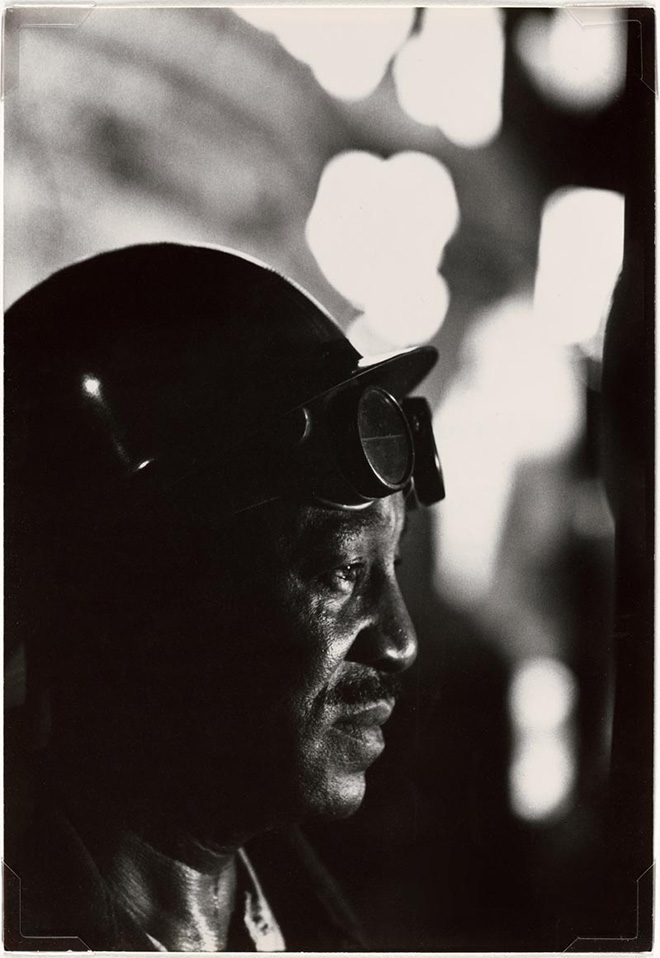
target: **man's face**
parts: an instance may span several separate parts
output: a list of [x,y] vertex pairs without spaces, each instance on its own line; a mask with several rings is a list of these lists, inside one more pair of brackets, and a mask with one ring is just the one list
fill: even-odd
[[381,753],[384,743],[381,727],[393,711],[398,675],[413,663],[417,650],[414,632],[395,577],[405,513],[403,498],[399,495],[379,501],[360,512],[337,511],[310,507],[296,509],[287,524],[274,525],[282,567],[274,573],[274,595],[280,610],[285,647],[281,649],[281,662],[287,665],[279,707],[275,709],[286,746],[280,753],[291,782],[282,781],[311,812],[335,815],[349,814],[358,807],[364,794],[366,770]]
[[[366,771],[385,747],[381,728],[393,710],[398,675],[414,662],[417,641],[397,583],[396,568],[405,515],[403,496],[397,494],[354,512],[281,503],[256,511],[246,529],[230,586],[219,587],[221,577],[207,574],[187,596],[187,658],[177,672],[177,689],[184,693],[176,731],[181,750],[176,760],[187,763],[188,772],[178,778],[192,785],[198,802],[204,793],[227,803],[234,792],[244,813],[272,822],[310,815],[343,816],[355,811],[363,798]],[[223,564],[230,560],[223,548]]]

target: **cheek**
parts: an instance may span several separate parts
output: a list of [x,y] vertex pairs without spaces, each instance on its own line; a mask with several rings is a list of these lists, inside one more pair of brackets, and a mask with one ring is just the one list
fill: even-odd
[[353,633],[348,617],[341,615],[335,609],[329,608],[327,602],[312,599],[289,607],[283,634],[281,650],[285,673],[289,678],[286,684],[294,691],[294,702],[301,710],[302,716],[311,719],[328,686],[340,668],[352,643]]

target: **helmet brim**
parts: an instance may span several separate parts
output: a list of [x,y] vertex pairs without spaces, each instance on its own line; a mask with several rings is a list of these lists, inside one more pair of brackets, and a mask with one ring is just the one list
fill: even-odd
[[354,378],[367,385],[378,385],[385,389],[398,399],[405,396],[423,381],[436,363],[438,358],[438,350],[433,346],[425,345],[390,354],[364,357],[358,362]]

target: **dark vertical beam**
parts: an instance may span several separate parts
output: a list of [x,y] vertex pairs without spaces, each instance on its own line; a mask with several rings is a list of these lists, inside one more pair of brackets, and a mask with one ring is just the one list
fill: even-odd
[[652,943],[650,882],[653,872],[647,871],[652,862],[653,762],[654,460],[654,316],[655,312],[654,185],[654,122],[655,32],[654,10],[633,7],[629,12],[628,72],[626,98],[627,145],[625,255],[623,272],[616,291],[606,336],[603,375],[603,392],[605,423],[605,464],[608,493],[616,523],[615,694],[608,840],[612,890],[612,934],[620,936],[623,950],[647,950]]

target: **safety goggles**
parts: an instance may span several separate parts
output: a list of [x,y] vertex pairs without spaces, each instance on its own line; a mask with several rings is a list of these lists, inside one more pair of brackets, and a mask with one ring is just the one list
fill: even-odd
[[361,508],[375,500],[401,491],[413,494],[416,503],[427,506],[441,500],[445,494],[442,472],[433,433],[431,411],[427,401],[419,397],[411,397],[398,401],[385,389],[376,385],[348,384],[296,409],[271,428],[258,444],[263,471],[260,481],[270,484],[271,498],[293,493],[337,508]]

